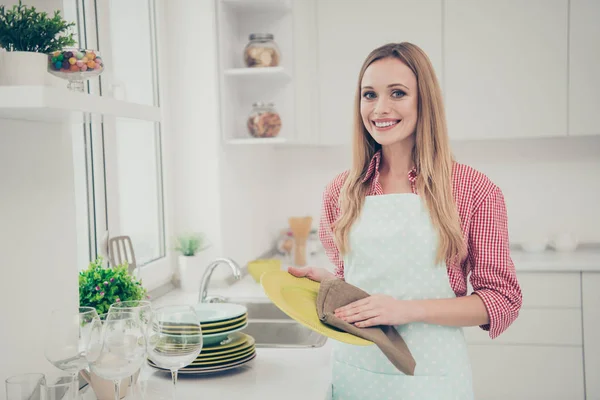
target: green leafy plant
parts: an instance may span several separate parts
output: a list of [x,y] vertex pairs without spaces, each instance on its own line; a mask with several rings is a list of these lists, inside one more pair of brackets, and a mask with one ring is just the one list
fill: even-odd
[[197,253],[207,248],[206,241],[204,235],[196,233],[191,234],[187,234],[179,235],[177,239],[178,244],[175,250],[181,252],[185,256],[193,256]]
[[4,5],[0,6],[0,46],[9,51],[23,51],[45,53],[50,53],[74,45],[76,42],[73,37],[73,33],[69,33],[69,29],[75,26],[74,22],[69,23],[60,17],[60,11],[55,11],[53,17],[48,16],[47,12],[39,12],[33,7],[27,7],[19,0],[18,4],[7,10]]
[[122,301],[137,300],[141,300],[147,297],[147,291],[137,279],[128,273],[128,263],[110,268],[103,267],[103,257],[98,257],[95,261],[91,262],[86,270],[79,272],[79,300],[80,306],[86,306],[95,308],[100,315],[108,312],[110,305]]

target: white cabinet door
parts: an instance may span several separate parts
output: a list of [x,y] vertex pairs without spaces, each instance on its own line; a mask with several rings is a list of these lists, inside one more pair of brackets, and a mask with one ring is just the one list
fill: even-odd
[[584,400],[582,353],[581,347],[524,346],[511,346],[469,345],[469,352],[472,364],[475,398],[481,400]]
[[[489,336],[489,332],[483,330],[478,327],[468,327],[463,330],[468,344],[504,345],[508,344],[517,345],[577,346],[582,347],[582,318],[580,309],[521,309],[519,316],[509,328],[498,337],[492,340]],[[527,297],[528,292],[524,292]]]
[[316,14],[317,0],[302,0],[293,2],[294,54],[295,106],[295,144],[319,144],[318,125],[318,90],[317,78],[318,64],[316,54],[317,42],[318,44]]
[[582,285],[583,311],[584,341],[585,372],[586,380],[586,392],[588,400],[600,400],[600,310],[600,273],[593,273],[583,273]]
[[585,135],[600,134],[600,125],[597,118],[600,107],[600,75],[597,70],[600,63],[600,0],[570,0],[570,52],[569,81],[570,85],[569,100],[569,135]]
[[567,135],[567,95],[568,59],[567,40],[568,0],[445,0],[444,35],[444,65],[445,93],[450,137],[454,139],[478,139],[559,136]]
[[355,93],[358,85],[358,75],[363,62],[370,52],[377,47],[386,43],[407,41],[418,45],[428,54],[439,77],[441,72],[442,48],[441,26],[442,12],[442,4],[440,0],[373,0],[369,1],[347,0],[319,0],[317,9],[319,78],[319,127],[322,144],[347,144],[351,143]]

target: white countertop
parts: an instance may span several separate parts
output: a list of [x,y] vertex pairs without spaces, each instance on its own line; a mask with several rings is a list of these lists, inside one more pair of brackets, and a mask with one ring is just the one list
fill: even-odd
[[[284,399],[288,400],[323,399],[327,396],[331,379],[331,339],[324,347],[315,349],[258,348],[256,358],[244,367],[211,376],[181,376],[178,385],[179,391],[176,399],[190,399],[201,397],[213,400],[242,398],[246,400]],[[600,249],[583,249],[570,253],[559,253],[552,251],[540,253],[526,253],[522,251],[514,250],[510,252],[518,272],[600,272]],[[208,294],[224,296],[232,302],[254,301],[252,302],[269,301],[261,287],[251,276],[247,275],[240,281],[228,287],[209,287]],[[149,378],[147,399],[170,399],[170,374],[155,370]],[[175,290],[153,301],[154,306],[169,304],[186,304],[195,305],[198,301],[198,292],[184,292],[180,290]],[[324,254],[320,254],[312,258],[311,265],[322,266],[331,270],[332,266]]]
[[[290,349],[258,348],[256,358],[243,367],[210,376],[179,375],[177,394],[177,400],[189,399],[232,400],[238,399],[249,400],[307,400],[324,400],[328,393],[331,380],[330,353],[329,341],[321,348]],[[153,400],[162,398],[171,400],[170,394],[172,385],[170,373],[155,371],[149,378],[145,398]]]
[[[239,368],[211,375],[193,375],[179,374],[175,399],[180,400],[204,399],[217,400],[325,400],[329,394],[331,378],[331,365],[330,361],[331,349],[329,340],[323,347],[292,349],[258,348],[256,358]],[[146,374],[147,383],[143,386],[144,400],[172,400],[172,384],[170,372],[161,371],[148,367]],[[96,398],[89,386],[83,393],[83,400],[91,400]],[[142,400],[139,392],[134,396],[127,395],[124,400]]]
[[[539,253],[529,253],[512,249],[511,254],[517,272],[600,272],[600,248],[587,248],[568,253],[562,253],[550,250]],[[208,291],[208,295],[218,295],[240,301],[269,301],[261,287],[251,276],[247,275],[240,281],[228,287],[215,287],[211,285]],[[165,304],[186,304],[195,305],[198,301],[198,292],[191,293],[175,290],[152,302],[157,306]],[[311,258],[311,265],[322,266],[330,270],[334,269],[325,255],[321,253]]]
[[[515,269],[520,272],[600,272],[600,246],[585,246],[572,252],[559,252],[552,250],[548,250],[537,253],[529,253],[517,248],[511,250],[511,257],[515,265]],[[324,253],[320,253],[312,257],[310,265],[321,266],[333,271],[333,266]]]
[[[257,357],[243,367],[208,376],[179,375],[177,400],[203,398],[214,400],[224,399],[263,400],[296,400],[319,400],[327,398],[329,392],[331,379],[331,342],[329,339],[322,348],[256,348]],[[269,301],[261,287],[249,274],[228,288],[209,286],[208,295],[221,295],[229,298],[231,302],[249,300],[254,302]],[[170,373],[155,370],[149,378],[146,399],[170,399],[171,381]],[[154,307],[171,304],[184,304],[195,305],[198,301],[199,293],[174,290],[159,298],[152,301]]]
[[600,248],[584,248],[571,252],[567,252],[563,253],[550,250],[538,253],[528,253],[516,250],[511,251],[511,256],[515,265],[517,272],[523,271],[524,272],[600,272]]

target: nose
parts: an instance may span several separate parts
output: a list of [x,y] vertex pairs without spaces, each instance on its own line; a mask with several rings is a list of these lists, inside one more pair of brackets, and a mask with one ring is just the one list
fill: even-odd
[[378,98],[374,108],[373,112],[376,116],[381,115],[385,115],[390,113],[390,101],[386,96],[382,96]]

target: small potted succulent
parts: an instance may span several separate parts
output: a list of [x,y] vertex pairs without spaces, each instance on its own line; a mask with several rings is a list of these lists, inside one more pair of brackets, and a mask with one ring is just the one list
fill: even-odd
[[[129,274],[127,263],[109,268],[104,267],[102,257],[98,257],[95,261],[91,262],[87,268],[79,273],[79,299],[80,306],[86,306],[95,308],[103,321],[111,305],[123,301],[148,299],[147,291],[135,277]],[[91,372],[82,369],[81,375],[92,387],[98,400],[114,400],[114,383],[110,380],[103,379]],[[124,398],[128,394],[130,379],[126,378],[121,381],[120,399]],[[134,378],[139,374],[139,370],[134,374]]]
[[207,242],[205,236],[199,233],[193,233],[189,234],[182,234],[177,237],[177,247],[174,249],[179,252],[177,273],[174,278],[179,287],[186,292],[194,292],[199,290],[200,283],[205,267],[202,263],[199,253],[207,248]]
[[71,31],[76,23],[64,21],[61,16],[59,11],[55,11],[53,16],[49,16],[46,12],[38,12],[35,7],[28,7],[19,0],[18,4],[8,9],[4,5],[0,5],[0,46],[3,50],[0,54],[0,85],[49,85],[48,62],[48,54],[62,49],[66,47],[73,46],[76,42]]

